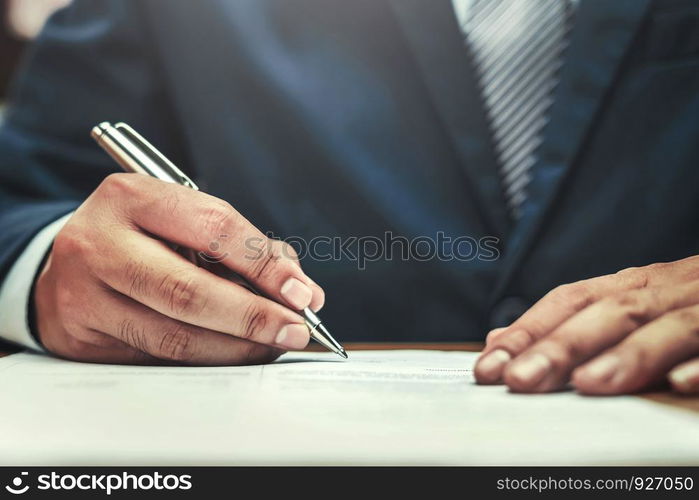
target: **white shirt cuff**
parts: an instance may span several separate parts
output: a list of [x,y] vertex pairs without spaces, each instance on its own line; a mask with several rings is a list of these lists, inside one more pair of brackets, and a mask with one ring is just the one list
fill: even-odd
[[45,351],[31,334],[28,322],[28,309],[32,287],[39,268],[56,235],[62,228],[73,213],[70,213],[43,228],[32,240],[11,268],[0,288],[0,337],[11,342],[40,351]]

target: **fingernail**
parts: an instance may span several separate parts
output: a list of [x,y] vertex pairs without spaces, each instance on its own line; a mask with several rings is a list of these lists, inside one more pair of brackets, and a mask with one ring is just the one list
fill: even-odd
[[520,381],[530,384],[536,384],[551,370],[552,366],[551,361],[545,356],[541,354],[534,354],[525,358],[519,359],[512,364],[510,370],[510,374]]
[[670,372],[669,377],[673,385],[682,390],[693,390],[699,383],[699,364],[694,363],[677,369]]
[[478,361],[477,368],[478,375],[479,375],[487,381],[496,381],[500,379],[504,368],[508,362],[512,359],[510,354],[506,351],[502,349],[496,349],[486,355]]
[[617,372],[619,365],[619,360],[617,356],[613,355],[606,355],[595,360],[583,369],[583,376],[598,382],[606,381],[612,377]]
[[276,344],[285,348],[293,350],[303,349],[308,343],[310,339],[309,329],[304,324],[289,324],[282,327],[279,331],[275,339]]
[[297,310],[301,310],[305,308],[310,304],[312,297],[312,292],[310,288],[296,278],[289,278],[284,284],[281,289],[281,294],[288,303]]

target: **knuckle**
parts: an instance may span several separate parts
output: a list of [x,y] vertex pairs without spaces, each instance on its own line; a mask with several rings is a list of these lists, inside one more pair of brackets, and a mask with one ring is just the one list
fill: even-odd
[[143,262],[135,260],[130,260],[125,266],[123,272],[129,286],[129,296],[136,297],[144,296],[148,293],[149,275],[150,268]]
[[[552,331],[550,326],[546,322],[545,318],[539,316],[531,315],[526,318],[526,327],[524,333],[529,337],[531,342],[535,342],[540,338],[548,334]],[[517,328],[520,328],[518,324]]]
[[280,253],[278,249],[275,250],[275,245],[270,244],[268,241],[265,247],[253,261],[251,266],[250,273],[252,279],[256,281],[265,279],[272,275],[277,268],[281,257]]
[[195,354],[194,347],[194,334],[187,328],[183,325],[177,324],[163,331],[159,347],[158,355],[169,360],[181,362],[188,362],[194,359]]
[[71,286],[60,286],[56,288],[55,295],[55,302],[58,310],[64,318],[71,318],[75,313],[81,309],[81,301]]
[[143,328],[139,328],[136,323],[132,319],[126,318],[119,322],[117,334],[119,338],[128,344],[143,352],[148,352],[147,337]]
[[588,286],[581,282],[576,282],[559,286],[552,291],[550,297],[555,300],[561,303],[572,307],[576,310],[582,310],[593,302],[593,298]]
[[233,207],[228,203],[222,200],[216,200],[206,205],[202,210],[199,216],[200,223],[198,225],[202,232],[202,241],[205,245],[209,245],[211,241],[218,241],[222,234],[233,234],[236,232],[229,229],[231,225],[237,218],[237,213]]
[[206,300],[201,291],[201,287],[193,277],[186,275],[182,276],[172,275],[166,275],[161,281],[156,292],[165,300],[168,310],[178,316],[191,316],[200,314],[206,306]]
[[654,264],[643,268],[637,267],[633,267],[624,269],[615,273],[614,278],[622,282],[626,288],[635,289],[642,289],[647,287],[650,280],[650,276],[655,272],[657,272],[659,264]]
[[165,196],[163,202],[165,208],[169,214],[173,215],[177,213],[180,204],[181,198],[181,194],[180,190],[175,189],[168,192]]
[[605,305],[612,310],[620,311],[623,316],[637,327],[645,323],[651,318],[653,308],[647,294],[638,293],[636,290],[631,292],[621,293],[604,299]]
[[134,196],[139,192],[139,179],[137,179],[135,175],[124,173],[114,173],[107,176],[98,187],[97,191],[109,198],[113,197]]
[[573,361],[586,358],[589,355],[588,348],[583,338],[577,335],[570,335],[563,337],[542,342],[541,349],[547,353],[547,357],[560,369],[567,369]]
[[92,244],[87,236],[74,225],[69,223],[56,235],[52,247],[52,253],[57,256],[74,258],[76,257],[80,258],[88,255],[92,252],[93,248]]
[[536,342],[537,338],[525,329],[517,329],[499,336],[493,341],[493,349],[499,348],[503,348],[512,354],[516,354],[522,352],[528,347]]
[[245,311],[242,317],[242,325],[240,333],[240,338],[254,340],[266,326],[268,321],[268,315],[264,308],[253,302],[245,308]]

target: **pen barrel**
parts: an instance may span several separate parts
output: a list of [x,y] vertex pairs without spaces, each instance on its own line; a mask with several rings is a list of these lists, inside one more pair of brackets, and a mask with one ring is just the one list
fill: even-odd
[[179,184],[197,190],[199,188],[187,176],[161,154],[148,142],[126,124],[119,123],[114,126],[107,122],[103,122],[92,129],[91,136],[125,171],[148,175],[165,182]]

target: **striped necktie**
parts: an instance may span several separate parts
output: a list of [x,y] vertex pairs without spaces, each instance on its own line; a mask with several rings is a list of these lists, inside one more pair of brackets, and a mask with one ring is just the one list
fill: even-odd
[[477,76],[482,97],[484,102],[504,194],[511,216],[517,220],[528,197],[527,188],[531,178],[531,171],[537,160],[537,149],[542,141],[542,130],[548,119],[547,113],[553,101],[552,94],[557,82],[572,9],[567,0],[472,0],[462,27]]

